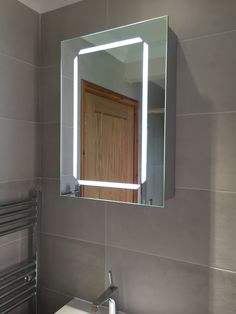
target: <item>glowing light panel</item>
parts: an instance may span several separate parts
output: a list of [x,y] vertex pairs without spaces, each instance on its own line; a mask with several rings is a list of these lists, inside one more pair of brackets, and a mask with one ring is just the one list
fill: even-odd
[[114,48],[116,48],[142,42],[142,39],[139,37],[135,37],[137,38],[133,38],[125,40],[115,42],[107,44],[105,44],[93,47],[86,48],[79,51],[79,55],[86,54],[90,53],[95,52],[106,50]]
[[73,83],[73,175],[76,179],[77,178],[78,164],[78,57],[75,57],[74,60],[74,70],[73,74],[74,78]]
[[142,93],[142,153],[141,151],[142,156],[141,177],[141,183],[144,183],[146,180],[146,176],[147,156],[147,129],[148,109],[147,111],[148,103],[148,57],[149,49],[148,44],[144,42],[143,47],[143,72]]
[[105,187],[114,188],[129,189],[136,190],[141,186],[138,184],[133,184],[123,183],[111,182],[101,181],[83,180],[78,180],[78,183],[81,185],[91,186],[98,187]]

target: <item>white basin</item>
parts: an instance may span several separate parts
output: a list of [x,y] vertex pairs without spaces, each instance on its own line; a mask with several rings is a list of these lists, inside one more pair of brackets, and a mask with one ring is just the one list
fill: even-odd
[[[91,314],[91,307],[92,303],[78,298],[74,298],[68,303],[55,313],[56,314]],[[98,312],[95,313],[97,314],[108,314],[109,312],[108,307],[101,307]],[[126,313],[119,312],[117,313],[124,314]]]

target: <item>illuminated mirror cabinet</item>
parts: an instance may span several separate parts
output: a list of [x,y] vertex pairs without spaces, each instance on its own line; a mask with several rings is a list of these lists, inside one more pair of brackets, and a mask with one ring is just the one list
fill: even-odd
[[63,41],[61,45],[61,143],[60,192],[62,196],[105,200],[163,207],[166,199],[174,195],[175,133],[175,91],[176,69],[176,42],[175,37],[168,25],[168,16],[165,16]]

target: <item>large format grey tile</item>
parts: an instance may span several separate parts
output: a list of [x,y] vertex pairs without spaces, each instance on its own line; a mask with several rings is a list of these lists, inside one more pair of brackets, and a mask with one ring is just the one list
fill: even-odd
[[107,203],[107,241],[109,245],[125,248],[131,250],[135,250],[170,258],[189,261],[194,263],[209,264],[210,226],[210,219],[211,197],[209,192],[201,191],[181,190],[177,190],[175,197],[167,202],[165,208],[160,208],[130,205],[111,203]]
[[54,313],[67,303],[72,299],[72,297],[53,291],[50,290],[43,287],[41,287],[39,293],[39,314],[50,314]]
[[235,80],[236,64],[235,60],[236,48],[236,31],[213,36],[201,38],[180,43],[178,52],[177,91],[177,113],[189,113],[223,111],[236,111],[236,91],[234,82]]
[[103,244],[105,243],[105,203],[91,200],[75,199],[68,197],[63,197],[59,196],[59,180],[53,180],[43,179],[43,199],[41,217],[41,228],[42,232],[54,233],[82,240],[95,242]]
[[83,298],[89,300],[94,300],[104,289],[104,278],[105,256],[105,250],[104,246],[97,245],[86,242],[84,242],[41,234],[41,285],[50,289],[59,291],[64,294],[67,294]]
[[4,271],[13,266],[17,265],[22,262],[23,262],[28,259],[29,254],[28,247],[28,239],[29,238],[25,237],[6,244],[7,245],[0,246],[0,271]]
[[59,167],[60,161],[60,137],[59,124],[57,123],[50,123],[48,124],[43,124],[42,145],[43,149],[42,164],[42,172],[44,177],[57,178],[60,176],[60,165]]
[[18,263],[19,257],[18,245],[18,241],[14,241],[12,242],[0,247],[0,271],[3,271],[10,267],[15,265]]
[[0,116],[10,118],[33,121],[37,121],[39,112],[38,111],[39,106],[38,101],[38,69],[35,67],[10,57],[5,56],[0,54]]
[[36,179],[32,180],[24,180],[14,181],[4,182],[0,182],[0,204],[14,201],[18,201],[22,200],[27,199],[31,196],[33,191],[36,190],[40,190],[41,188],[41,179]]
[[226,271],[216,270],[210,270],[210,298],[209,302],[210,306],[210,314],[232,314],[236,313],[236,273]]
[[108,204],[107,209],[107,243],[112,246],[139,251],[172,259],[186,261],[193,263],[214,266],[227,269],[236,270],[236,246],[235,242],[236,234],[235,226],[236,216],[235,208],[236,200],[236,193],[227,193],[192,190],[178,190],[177,188],[175,197],[167,201],[165,209],[119,204]]
[[235,241],[236,237],[236,230],[235,226],[236,218],[236,212],[235,208],[236,204],[236,193],[211,193],[211,236],[210,247],[211,265],[222,268],[229,269],[236,271],[236,245]]
[[35,313],[34,310],[34,305],[32,300],[27,302],[26,302],[14,309],[13,311],[9,312],[9,314],[31,314]]
[[98,31],[104,29],[106,25],[106,1],[102,0],[98,1],[94,0],[88,0],[84,1],[81,1],[75,4],[50,12],[42,15],[42,65],[50,65],[59,64],[60,52],[60,41],[66,39]]
[[1,181],[12,181],[22,179],[26,179],[30,178],[39,177],[40,173],[41,160],[40,153],[40,129],[39,125],[18,120],[0,119],[0,175]]
[[16,0],[1,0],[0,3],[0,52],[5,54],[10,55],[34,64],[39,64],[39,36],[40,18],[39,14],[24,5]]
[[60,122],[60,71],[59,66],[51,66],[47,67],[41,67],[40,84],[40,120],[44,122]]
[[228,0],[224,1],[220,0],[201,0],[197,1],[193,0],[142,0],[123,0],[119,1],[115,0],[108,0],[108,24],[109,28],[115,26],[129,24],[136,21],[165,15],[169,15],[170,19],[170,24],[172,28],[176,33],[180,39],[186,39],[210,34],[220,32],[236,29],[236,5],[234,0]]
[[132,314],[137,314],[141,313],[154,314],[158,313],[163,314],[208,314],[209,302],[209,272],[208,268],[191,264],[177,262],[170,260],[124,250],[108,247],[107,252],[107,270],[112,269],[115,283],[119,288],[120,309],[127,313]]
[[234,135],[236,132],[236,112],[229,114],[200,115],[186,116],[177,116],[177,123],[176,158],[176,183],[177,187],[191,187],[209,189],[236,191],[236,169],[235,165],[236,155],[236,149]]

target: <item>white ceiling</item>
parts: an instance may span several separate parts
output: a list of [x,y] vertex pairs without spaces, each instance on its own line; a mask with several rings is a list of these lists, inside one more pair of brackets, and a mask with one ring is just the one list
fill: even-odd
[[43,13],[57,9],[61,7],[62,7],[84,0],[17,0],[19,1],[27,6],[31,8],[39,13]]

